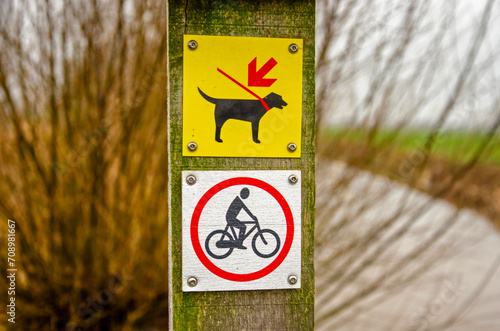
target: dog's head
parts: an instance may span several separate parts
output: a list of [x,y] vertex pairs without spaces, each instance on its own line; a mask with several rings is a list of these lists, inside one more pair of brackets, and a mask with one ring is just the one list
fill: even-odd
[[279,95],[275,93],[271,93],[262,99],[264,99],[269,108],[277,107],[275,108],[283,109],[284,106],[287,106],[287,104],[280,95]]

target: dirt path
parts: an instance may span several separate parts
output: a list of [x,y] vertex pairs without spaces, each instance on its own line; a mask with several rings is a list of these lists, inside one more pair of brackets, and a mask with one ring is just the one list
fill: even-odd
[[328,205],[334,207],[316,218],[317,233],[316,260],[316,330],[450,330],[457,331],[480,330],[500,330],[500,321],[498,310],[500,303],[500,232],[496,231],[487,218],[469,209],[458,209],[449,202],[431,196],[367,171],[361,171],[339,162],[319,162],[317,169],[317,205]]

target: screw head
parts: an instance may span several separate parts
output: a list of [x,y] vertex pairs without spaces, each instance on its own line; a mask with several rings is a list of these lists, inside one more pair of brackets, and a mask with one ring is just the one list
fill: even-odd
[[298,181],[298,176],[294,174],[290,175],[288,179],[291,184],[296,184]]
[[195,176],[193,175],[188,175],[186,178],[186,180],[187,184],[191,185],[195,184],[197,180]]
[[198,43],[194,40],[190,40],[188,43],[188,47],[192,50],[194,50],[198,47]]
[[295,152],[297,149],[297,145],[294,143],[289,143],[287,147],[290,152]]
[[288,278],[288,283],[292,285],[293,285],[297,284],[298,281],[298,277],[294,275],[290,275]]
[[190,151],[195,151],[197,148],[198,147],[196,143],[194,142],[189,142],[187,146]]
[[198,282],[197,278],[193,277],[189,277],[187,281],[188,286],[193,287],[195,287],[198,283]]
[[294,43],[293,43],[289,45],[289,52],[292,53],[296,53],[299,49],[298,45]]

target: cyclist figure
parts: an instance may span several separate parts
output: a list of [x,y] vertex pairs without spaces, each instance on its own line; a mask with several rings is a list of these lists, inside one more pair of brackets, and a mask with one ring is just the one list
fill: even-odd
[[235,228],[239,228],[239,237],[237,240],[237,248],[242,249],[247,249],[243,246],[243,242],[246,230],[246,225],[236,218],[242,209],[253,219],[257,222],[257,217],[253,215],[241,199],[247,199],[250,193],[249,189],[245,187],[240,192],[240,197],[237,196],[232,202],[227,211],[226,216],[226,220],[228,225]]

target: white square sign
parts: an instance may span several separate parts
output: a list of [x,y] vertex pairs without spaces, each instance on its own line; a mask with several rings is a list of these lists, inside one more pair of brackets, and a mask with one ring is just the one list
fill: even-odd
[[205,291],[260,290],[267,289],[292,289],[301,287],[301,172],[297,170],[268,170],[264,171],[182,171],[182,272],[184,292]]

